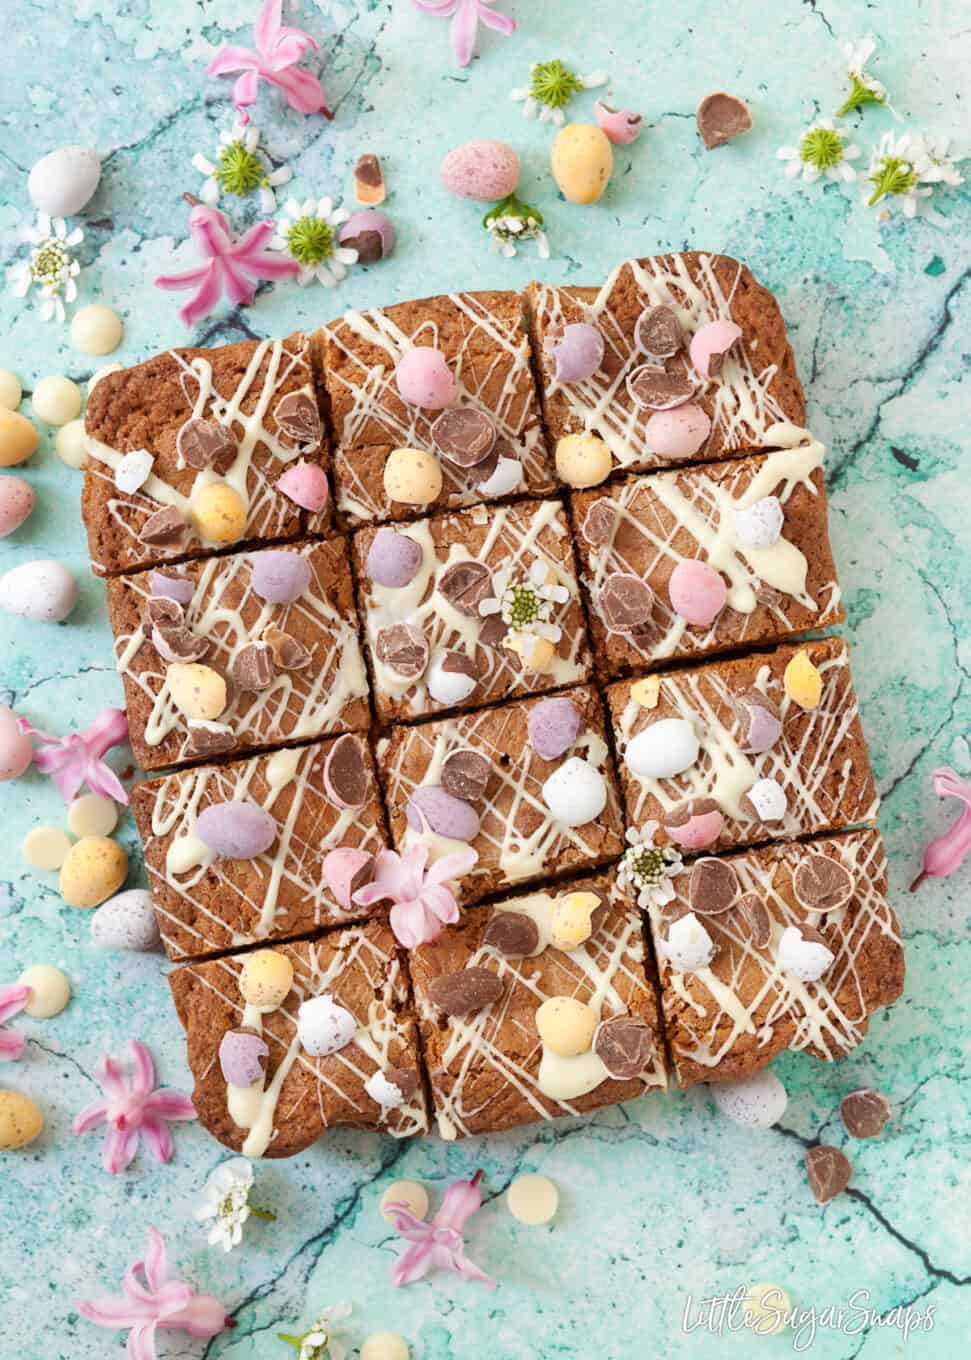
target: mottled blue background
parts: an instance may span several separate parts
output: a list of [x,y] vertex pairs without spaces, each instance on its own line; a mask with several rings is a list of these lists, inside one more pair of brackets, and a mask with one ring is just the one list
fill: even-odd
[[[18,844],[32,824],[64,818],[56,790],[35,774],[3,789],[4,842],[0,853],[0,979],[35,961],[59,962],[73,978],[75,1001],[56,1021],[21,1022],[32,1038],[25,1060],[0,1074],[43,1105],[48,1127],[38,1144],[0,1162],[0,1357],[88,1360],[121,1353],[120,1340],[76,1318],[71,1297],[116,1288],[150,1221],[162,1227],[186,1276],[224,1296],[241,1325],[209,1345],[166,1335],[161,1355],[262,1360],[287,1353],[273,1333],[340,1299],[353,1302],[352,1342],[385,1327],[403,1332],[424,1360],[572,1355],[705,1357],[787,1345],[680,1332],[685,1301],[764,1279],[781,1283],[801,1306],[823,1308],[867,1287],[878,1310],[909,1301],[937,1308],[937,1327],[902,1346],[897,1332],[818,1333],[810,1353],[820,1360],[955,1356],[967,1347],[971,1262],[968,1085],[969,871],[908,896],[925,837],[948,820],[928,791],[928,771],[944,761],[971,771],[967,430],[970,337],[968,191],[941,198],[950,227],[878,221],[855,189],[799,190],[782,177],[775,150],[844,97],[841,44],[876,28],[884,41],[872,68],[887,84],[906,127],[966,136],[971,27],[966,0],[682,0],[681,4],[508,0],[521,29],[510,41],[487,32],[468,71],[452,66],[446,27],[400,0],[355,4],[287,0],[286,13],[320,38],[319,70],[337,111],[334,123],[289,113],[274,93],[262,93],[253,115],[274,155],[294,166],[298,194],[349,194],[351,166],[364,149],[382,154],[400,246],[391,261],[354,274],[338,291],[279,286],[245,312],[215,316],[196,337],[211,343],[317,325],[341,310],[478,285],[518,287],[534,276],[595,284],[621,257],[689,246],[737,253],[780,298],[808,391],[811,427],[828,443],[833,533],[855,644],[855,675],[881,790],[894,896],[908,939],[908,988],[856,1055],[833,1070],[796,1057],[777,1064],[791,1097],[781,1126],[753,1135],[719,1119],[702,1090],[650,1099],[581,1120],[450,1146],[337,1132],[293,1162],[258,1166],[256,1201],[278,1212],[275,1225],[254,1224],[232,1257],[210,1252],[190,1215],[198,1187],[223,1153],[198,1127],[179,1128],[174,1164],[161,1169],[145,1156],[114,1181],[100,1171],[97,1135],[73,1142],[70,1119],[96,1092],[92,1071],[106,1045],[118,1051],[133,1031],[152,1046],[164,1081],[186,1088],[190,1076],[159,958],[99,954],[89,943],[89,917],[63,906],[53,882],[25,869]],[[204,64],[224,36],[247,44],[253,0],[28,0],[4,6],[0,74],[0,263],[14,259],[17,229],[30,218],[25,175],[36,157],[67,141],[94,143],[105,156],[102,185],[84,216],[82,300],[105,299],[125,315],[125,364],[186,339],[174,298],[149,286],[155,274],[193,265],[181,192],[200,188],[191,155],[211,151],[231,115],[228,83],[206,80]],[[78,507],[81,477],[57,461],[50,433],[25,472],[39,493],[34,518],[0,547],[0,568],[40,555],[64,558],[82,579],[81,605],[61,628],[0,622],[3,697],[37,724],[64,731],[119,698],[101,585],[89,576]],[[550,129],[525,122],[508,97],[534,61],[553,57],[611,74],[615,103],[642,110],[650,127],[634,147],[617,151],[612,185],[599,206],[581,209],[559,200],[547,170]],[[445,1276],[394,1293],[388,1280],[396,1248],[376,1207],[384,1185],[401,1176],[443,1184],[482,1165],[488,1202],[473,1226],[472,1255],[501,1281],[496,1295]],[[478,228],[482,208],[446,197],[436,178],[443,152],[474,134],[507,138],[523,158],[522,192],[547,215],[554,259],[499,260]],[[895,1101],[896,1121],[881,1140],[853,1145],[854,1187],[823,1211],[807,1193],[802,1145],[819,1133],[842,1145],[837,1098],[861,1082],[879,1084]],[[56,371],[84,380],[93,366],[27,306],[0,290],[0,363],[32,382]],[[723,86],[750,100],[756,129],[737,145],[706,153],[692,117],[700,96]],[[553,1228],[523,1229],[504,1209],[503,1188],[521,1170],[541,1170],[560,1184],[563,1205]],[[873,108],[848,121],[866,149],[894,120]],[[574,116],[589,119],[593,95],[584,95]]]

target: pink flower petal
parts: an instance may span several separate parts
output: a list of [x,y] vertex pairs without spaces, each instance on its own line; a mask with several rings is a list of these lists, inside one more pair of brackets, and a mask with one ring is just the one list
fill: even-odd
[[955,799],[962,807],[957,819],[947,831],[930,842],[925,850],[922,872],[911,885],[911,891],[915,891],[927,877],[946,877],[955,872],[971,852],[971,783],[962,779],[956,772],[948,767],[941,767],[932,773],[933,788],[938,797]]
[[425,1276],[433,1264],[434,1248],[430,1239],[411,1247],[396,1261],[391,1278],[393,1286],[397,1288],[413,1282]]
[[198,1118],[198,1113],[191,1099],[181,1093],[169,1088],[159,1088],[151,1093],[144,1102],[143,1110],[154,1118],[172,1121],[190,1121]]
[[282,0],[265,0],[254,22],[253,31],[256,48],[263,57],[272,57],[274,45],[280,33],[282,18]]
[[127,1348],[128,1360],[157,1360],[155,1341],[156,1321],[136,1324],[129,1333]]
[[418,9],[436,17],[450,17],[455,11],[460,0],[412,0]]
[[470,64],[475,48],[478,20],[477,10],[475,0],[460,0],[450,26],[450,40],[459,67],[465,67]]
[[119,1329],[135,1326],[151,1315],[151,1308],[132,1301],[129,1297],[108,1296],[89,1300],[78,1300],[75,1305],[79,1313],[88,1320],[102,1327]]
[[516,30],[516,23],[515,19],[497,12],[490,5],[480,4],[478,8],[478,18],[485,26],[506,36],[511,36]]
[[141,1130],[150,1149],[160,1163],[165,1164],[170,1161],[173,1151],[173,1141],[166,1124],[162,1121],[148,1118],[143,1122]]
[[247,305],[251,303],[255,295],[255,285],[229,259],[221,259],[220,264],[223,288],[230,301],[237,305]]
[[127,1169],[134,1157],[137,1149],[139,1137],[137,1129],[120,1130],[109,1125],[102,1152],[102,1165],[109,1174],[116,1175]]
[[31,988],[26,984],[0,984],[0,1023],[5,1022],[23,1010],[31,994]]
[[497,1282],[487,1275],[468,1258],[461,1250],[454,1254],[452,1269],[466,1282],[479,1282],[485,1284],[487,1288],[494,1291],[497,1287]]
[[478,852],[470,846],[466,849],[459,850],[443,857],[430,867],[425,880],[433,885],[444,884],[454,879],[460,878],[473,869],[478,861]]
[[224,45],[219,50],[206,68],[206,74],[211,77],[216,77],[235,73],[239,71],[255,71],[259,65],[259,59],[257,55],[245,47],[233,45]]
[[318,112],[324,113],[328,117],[332,116],[322,87],[316,76],[309,72],[294,66],[287,69],[271,72],[262,72],[265,78],[285,92],[289,106],[299,112],[306,114]]
[[211,264],[205,271],[206,276],[201,286],[193,297],[180,310],[180,314],[185,324],[191,326],[211,313],[218,304],[221,294],[219,272],[215,264]]
[[85,1107],[75,1118],[72,1125],[72,1133],[76,1136],[86,1133],[100,1124],[106,1121],[108,1114],[108,1105],[106,1101],[102,1100]]
[[196,286],[211,278],[213,271],[213,266],[211,262],[199,268],[174,275],[157,276],[153,281],[154,285],[164,290],[174,291]]
[[136,1095],[147,1095],[154,1090],[156,1083],[156,1075],[154,1063],[146,1047],[137,1040],[131,1040],[131,1047],[135,1082],[132,1089]]
[[461,1233],[468,1218],[478,1211],[481,1206],[481,1194],[480,1183],[482,1174],[481,1170],[476,1172],[472,1180],[455,1182],[448,1188],[441,1207],[434,1216],[433,1222],[437,1227],[449,1228]]
[[111,1055],[105,1055],[96,1069],[95,1076],[112,1102],[124,1102],[129,1096],[129,1086],[127,1078],[119,1065]]
[[0,1031],[0,1061],[16,1061],[22,1057],[25,1046],[25,1039],[23,1035],[14,1032]]

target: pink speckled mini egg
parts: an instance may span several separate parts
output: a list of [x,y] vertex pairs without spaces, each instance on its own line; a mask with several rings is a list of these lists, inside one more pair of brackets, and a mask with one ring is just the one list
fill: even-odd
[[31,514],[35,504],[35,493],[30,484],[20,477],[7,476],[0,479],[0,538],[5,538],[21,526]]
[[440,409],[449,405],[456,397],[456,384],[443,353],[439,350],[428,346],[419,346],[407,351],[398,361],[395,372],[397,386],[400,395],[405,402],[426,409]]
[[667,459],[678,459],[691,457],[703,447],[711,431],[711,421],[702,407],[688,403],[673,409],[658,411],[651,415],[645,426],[644,436],[647,447],[660,457]]
[[723,577],[707,563],[696,560],[679,562],[672,573],[668,586],[670,602],[675,611],[691,625],[709,627],[725,606],[727,598],[727,588]]
[[496,202],[513,193],[519,180],[520,167],[518,157],[511,147],[497,140],[482,139],[466,143],[450,151],[441,162],[440,172],[442,181],[446,188],[461,197],[486,202]]

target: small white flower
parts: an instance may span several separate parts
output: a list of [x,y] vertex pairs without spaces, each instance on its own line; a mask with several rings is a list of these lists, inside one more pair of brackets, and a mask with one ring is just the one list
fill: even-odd
[[78,227],[69,232],[63,218],[52,218],[44,213],[38,213],[35,226],[21,229],[20,239],[32,247],[28,258],[10,267],[7,272],[11,290],[17,298],[26,296],[33,285],[37,285],[41,319],[63,322],[65,318],[65,303],[72,303],[77,297],[76,279],[81,267],[72,254],[73,249],[83,241],[85,233]]
[[249,1160],[241,1157],[230,1159],[220,1164],[210,1175],[203,1189],[202,1202],[194,1212],[195,1219],[200,1222],[212,1220],[208,1241],[210,1245],[221,1244],[227,1253],[240,1243],[244,1224],[252,1212],[248,1200],[254,1178],[253,1166]]
[[293,173],[288,166],[272,167],[267,155],[260,145],[260,133],[252,123],[245,125],[238,120],[232,127],[221,132],[215,161],[197,153],[192,160],[193,166],[201,173],[207,176],[202,189],[202,198],[209,206],[215,206],[223,192],[243,197],[255,190],[259,191],[261,212],[268,214],[276,210],[275,189],[289,182]]
[[598,71],[586,76],[580,76],[558,59],[549,62],[535,63],[530,67],[530,82],[528,86],[513,89],[510,96],[513,101],[523,103],[523,114],[528,120],[538,117],[541,122],[552,122],[561,127],[565,120],[565,108],[574,94],[582,90],[596,88],[608,82],[608,74]]
[[326,287],[332,287],[345,278],[349,267],[358,261],[357,250],[339,245],[339,229],[349,218],[349,213],[345,208],[335,209],[331,198],[326,197],[318,200],[310,198],[299,204],[295,199],[288,200],[277,222],[277,233],[269,243],[271,248],[288,253],[301,267],[296,281],[302,286],[307,286],[315,279]]
[[310,1329],[300,1340],[300,1346],[297,1360],[344,1360],[346,1353],[345,1346],[335,1338],[333,1323],[349,1316],[352,1310],[350,1304],[339,1304],[323,1310],[317,1318]]
[[922,202],[933,195],[935,185],[942,184],[955,187],[963,183],[963,177],[957,168],[955,159],[947,155],[948,139],[907,132],[896,138],[892,133],[885,133],[871,156],[868,179],[873,188],[867,200],[868,206],[874,206],[884,200],[898,200],[905,217],[913,218],[921,210]]
[[831,119],[821,119],[807,128],[802,134],[797,145],[780,147],[776,156],[786,163],[785,173],[788,178],[800,177],[806,184],[812,184],[825,177],[831,180],[849,182],[855,180],[857,172],[850,163],[861,155],[860,147],[846,142],[847,132],[835,126]]
[[877,79],[869,75],[865,69],[877,46],[875,39],[871,35],[855,43],[851,42],[844,44],[843,51],[852,88],[847,98],[837,111],[836,117],[843,116],[852,110],[871,103],[880,104],[894,112],[890,103],[885,86]]
[[916,134],[913,137],[914,147],[913,152],[917,167],[919,180],[924,184],[944,184],[951,187],[958,187],[964,183],[964,177],[958,169],[956,162],[965,158],[948,156],[949,137],[945,136],[936,137]]
[[491,235],[493,248],[509,259],[516,255],[518,244],[530,240],[537,241],[537,254],[542,259],[549,259],[550,255],[548,240],[544,230],[544,220],[539,211],[522,202],[513,194],[490,209],[483,218],[483,226]]
[[654,840],[660,824],[653,820],[646,823],[641,829],[629,828],[626,834],[628,846],[618,866],[617,881],[621,889],[637,889],[639,907],[663,906],[672,901],[676,894],[671,880],[684,870],[681,853],[671,845],[657,846]]
[[550,622],[555,606],[567,603],[570,597],[568,588],[557,583],[552,569],[542,559],[536,558],[531,565],[527,578],[514,577],[508,568],[501,569],[493,577],[494,596],[479,602],[479,613],[484,617],[499,614],[508,629],[524,641],[543,638],[554,644],[560,640],[563,632],[559,626]]

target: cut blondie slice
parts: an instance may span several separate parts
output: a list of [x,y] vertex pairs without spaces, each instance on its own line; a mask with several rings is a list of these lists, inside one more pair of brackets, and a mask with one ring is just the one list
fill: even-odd
[[592,669],[568,523],[562,505],[553,500],[495,507],[480,506],[452,515],[423,520],[401,528],[363,529],[356,534],[354,546],[361,608],[372,669],[377,713],[385,720],[411,718],[448,708],[483,705],[516,695],[540,692],[588,679]]
[[153,900],[165,949],[172,960],[194,958],[262,940],[280,940],[311,933],[315,928],[343,924],[374,914],[374,910],[355,906],[347,892],[332,887],[324,873],[324,859],[333,850],[346,849],[349,870],[359,874],[386,843],[383,814],[369,750],[361,736],[345,735],[325,742],[218,765],[207,765],[135,784],[131,806],[140,833]]
[[337,539],[199,561],[114,579],[108,583],[108,604],[119,670],[124,680],[132,748],[141,768],[150,771],[212,754],[237,754],[290,741],[367,728],[369,721],[366,674],[360,649],[346,541]]
[[438,1131],[445,1138],[492,1132],[532,1121],[584,1113],[667,1085],[656,988],[647,975],[641,913],[615,885],[612,871],[584,880],[473,908],[433,945],[420,947],[409,958]]

